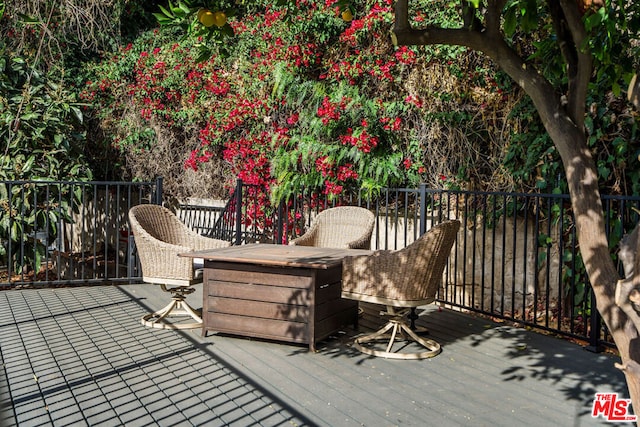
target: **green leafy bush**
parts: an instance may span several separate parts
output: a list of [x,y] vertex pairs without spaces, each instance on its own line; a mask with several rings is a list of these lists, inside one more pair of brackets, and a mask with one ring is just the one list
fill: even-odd
[[40,231],[55,236],[58,220],[67,218],[69,206],[61,204],[60,199],[69,200],[61,195],[55,186],[45,191],[33,185],[20,183],[24,180],[85,180],[93,177],[83,155],[82,114],[73,94],[29,66],[22,57],[7,54],[3,49],[0,54],[0,139],[5,142],[0,160],[0,214],[0,237],[4,243],[0,248],[0,255],[4,256],[9,252],[22,263],[14,265],[17,272],[39,268],[45,249],[43,244],[35,238],[35,233]]
[[[276,200],[304,188],[316,188],[333,198],[352,186],[374,192],[382,186],[415,186],[422,182],[431,187],[465,188],[501,191],[563,191],[559,158],[534,109],[518,87],[481,56],[461,48],[444,46],[415,48],[393,47],[389,35],[393,18],[392,3],[386,0],[307,2],[290,1],[222,2],[215,7],[196,0],[168,2],[157,14],[164,25],[144,35],[91,69],[84,98],[96,106],[106,138],[126,157],[126,167],[133,178],[149,179],[158,174],[168,177],[166,190],[181,199],[198,187],[204,196],[224,197],[224,190],[208,185],[226,180],[231,186],[237,177],[269,187]],[[624,102],[597,80],[594,84],[592,113],[587,121],[599,157],[602,184],[612,193],[630,193],[638,187],[635,133],[637,119],[630,116]],[[432,19],[451,27],[461,25],[444,0],[421,0],[413,3],[415,24]],[[223,27],[205,27],[198,20],[198,12],[207,7],[222,10],[228,15]],[[554,56],[542,33],[538,51],[547,66],[543,72],[561,77],[561,70],[547,59]],[[518,2],[509,2],[509,20],[536,19],[519,15]],[[355,18],[347,23],[340,13],[348,6]]]
[[[426,49],[394,48],[388,35],[392,22],[392,10],[387,1],[351,2],[356,18],[346,23],[341,17],[342,3],[301,2],[295,16],[269,2],[256,2],[229,15],[227,32],[204,28],[197,21],[198,2],[172,2],[163,12],[165,16],[173,14],[177,27],[163,27],[148,33],[91,69],[83,99],[96,105],[102,128],[112,144],[126,156],[127,167],[136,178],[147,179],[152,171],[185,183],[178,166],[194,172],[213,164],[233,182],[236,177],[270,187],[277,199],[303,188],[316,188],[333,197],[352,186],[374,192],[382,186],[415,186],[424,181],[433,186],[464,187],[467,180],[487,183],[493,189],[512,189],[514,181],[501,169],[499,154],[518,118],[507,118],[505,97],[518,100],[521,94],[507,95],[501,91],[492,65],[461,49]],[[194,186],[169,184],[167,190],[179,198],[188,196]],[[168,167],[148,168],[157,159]],[[203,61],[203,48],[210,54]]]

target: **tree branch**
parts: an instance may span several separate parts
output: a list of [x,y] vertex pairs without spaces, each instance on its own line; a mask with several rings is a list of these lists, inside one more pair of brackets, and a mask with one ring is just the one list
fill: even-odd
[[[559,0],[559,4],[562,10],[563,20],[556,23],[556,15],[552,14],[554,21],[554,25],[561,25],[567,42],[571,41],[571,56],[566,56],[563,49],[563,55],[568,64],[569,84],[567,95],[567,112],[578,128],[584,133],[584,121],[588,83],[590,81],[592,72],[592,59],[591,54],[586,45],[587,37],[586,30],[582,22],[582,16],[580,12],[578,4],[573,0]],[[556,3],[556,0],[549,0],[550,8],[552,8],[551,4]],[[558,33],[557,26],[555,31]]]
[[638,291],[637,289],[640,284],[640,274],[635,274],[629,279],[619,280],[617,283],[615,295],[615,302],[618,307],[622,309],[627,316],[632,322],[638,332],[640,332],[640,316],[633,306],[632,300],[638,297]]
[[628,360],[623,364],[615,363],[614,366],[622,371],[627,375],[634,377],[640,377],[640,364],[639,364],[633,360]]
[[398,45],[423,45],[448,44],[468,47],[475,50],[484,50],[485,44],[481,33],[476,31],[463,29],[450,29],[430,26],[422,29],[418,29],[394,30],[395,37]]
[[570,79],[574,78],[577,67],[577,56],[576,47],[568,28],[564,12],[560,4],[557,0],[547,0],[547,2],[553,25],[557,38],[557,43],[560,49],[562,55],[565,61],[568,65],[568,72]]
[[488,6],[485,12],[485,23],[487,31],[493,37],[498,37],[502,38],[501,25],[501,19],[502,11],[507,0],[491,0],[488,2]]
[[494,0],[492,1],[496,4],[494,6],[496,9],[497,10],[501,12],[504,8],[507,2],[507,0]]
[[408,0],[397,0],[395,7],[395,14],[394,33],[406,31],[411,29],[408,18]]
[[[599,194],[597,190],[597,180],[593,179],[594,166],[590,153],[579,148],[586,148],[584,137],[584,113],[584,102],[581,110],[577,100],[584,99],[583,88],[576,85],[573,94],[571,116],[561,101],[561,95],[554,87],[533,65],[528,63],[509,45],[501,33],[497,37],[487,31],[475,31],[463,28],[453,29],[446,29],[438,27],[429,27],[422,29],[413,29],[409,27],[404,30],[396,30],[394,39],[398,45],[423,45],[444,44],[462,46],[481,52],[490,58],[518,84],[529,96],[536,108],[545,127],[553,139],[567,169],[568,180],[576,179],[579,184],[572,187],[572,201],[580,212],[588,212],[590,203],[599,204]],[[487,12],[497,16],[501,13],[496,8],[501,5],[502,1],[486,2]],[[580,226],[580,233],[589,233],[588,227]],[[615,280],[611,287],[611,299],[615,289]],[[581,78],[580,83],[586,87],[583,75],[579,74]],[[406,0],[401,3],[406,6]],[[585,67],[583,62],[580,67]]]
[[463,24],[463,28],[469,30],[482,31],[483,27],[482,23],[478,18],[476,14],[476,9],[473,5],[469,0],[463,0],[461,1]]
[[627,97],[629,102],[631,102],[634,107],[638,110],[640,110],[640,79],[638,79],[638,71],[633,76],[629,84],[628,89],[628,93]]
[[546,126],[550,120],[557,120],[558,114],[555,108],[559,103],[559,96],[549,82],[531,65],[526,63],[506,42],[502,36],[499,27],[495,27],[500,16],[504,4],[503,0],[489,1],[485,15],[495,18],[493,31],[477,31],[466,28],[451,29],[431,26],[421,29],[412,29],[408,23],[407,0],[399,0],[396,4],[396,23],[393,36],[394,43],[398,45],[423,45],[446,44],[466,47],[483,53],[496,62],[531,98],[539,112]]

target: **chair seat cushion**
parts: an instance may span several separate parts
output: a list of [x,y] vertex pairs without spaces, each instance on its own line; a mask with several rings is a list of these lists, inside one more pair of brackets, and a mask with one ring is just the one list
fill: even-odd
[[343,291],[341,294],[342,298],[366,302],[388,306],[399,307],[416,307],[430,304],[434,302],[435,298],[415,300],[405,300],[385,298],[381,296],[363,294],[361,293]]

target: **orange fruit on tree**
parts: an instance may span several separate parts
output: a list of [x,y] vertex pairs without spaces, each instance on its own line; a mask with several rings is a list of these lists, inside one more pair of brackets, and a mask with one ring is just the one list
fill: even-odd
[[350,9],[347,9],[343,11],[341,15],[342,19],[346,22],[351,22],[353,19],[353,15]]
[[209,10],[204,9],[198,12],[198,20],[206,27],[211,27],[215,22],[214,13],[213,13]]
[[217,27],[221,27],[225,25],[227,20],[227,17],[225,13],[221,11],[218,11],[213,14],[214,23]]

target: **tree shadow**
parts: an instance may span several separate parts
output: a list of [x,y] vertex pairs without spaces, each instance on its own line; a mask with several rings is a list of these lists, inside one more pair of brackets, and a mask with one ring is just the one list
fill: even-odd
[[[431,305],[420,309],[417,325],[425,328],[429,331],[427,336],[442,344],[442,352],[437,358],[454,359],[469,369],[478,369],[480,381],[493,382],[497,379],[508,387],[526,388],[538,385],[543,390],[553,390],[560,393],[566,402],[574,402],[577,409],[576,416],[589,416],[595,393],[608,392],[618,393],[623,397],[628,397],[624,374],[613,366],[620,358],[610,353],[593,353],[576,343],[552,336],[497,322],[477,316]],[[320,356],[349,358],[356,366],[378,358],[360,353],[350,345],[355,336],[369,330],[363,327],[359,329],[345,328],[317,346]],[[418,373],[419,369],[432,369],[431,366],[423,368],[425,361],[399,361],[395,363],[414,364]]]

